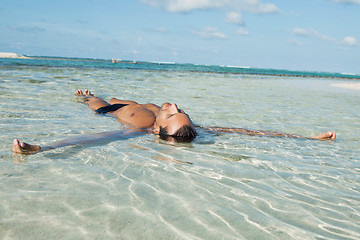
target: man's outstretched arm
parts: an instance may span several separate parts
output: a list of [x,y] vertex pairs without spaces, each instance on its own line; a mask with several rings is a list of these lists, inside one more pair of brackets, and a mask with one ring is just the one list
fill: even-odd
[[322,133],[321,134],[309,137],[305,137],[298,135],[292,134],[288,134],[277,132],[267,131],[257,130],[259,131],[254,130],[250,130],[242,128],[233,128],[213,127],[200,127],[208,131],[212,132],[233,133],[237,133],[249,135],[253,135],[272,136],[280,137],[297,138],[307,139],[322,140],[335,140],[336,138],[336,133],[334,132],[330,132],[330,131]]

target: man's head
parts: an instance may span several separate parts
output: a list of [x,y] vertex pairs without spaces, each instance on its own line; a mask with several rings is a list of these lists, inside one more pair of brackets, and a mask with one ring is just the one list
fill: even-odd
[[183,111],[177,108],[176,104],[164,103],[161,107],[154,124],[154,133],[159,134],[162,139],[166,139],[171,138],[179,142],[190,142],[196,137],[196,133],[195,128],[188,115]]

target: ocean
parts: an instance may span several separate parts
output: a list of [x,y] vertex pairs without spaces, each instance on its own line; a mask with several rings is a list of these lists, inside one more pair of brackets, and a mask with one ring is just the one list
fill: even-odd
[[[113,64],[111,60],[43,57],[35,57],[28,59],[0,59],[0,119],[1,133],[0,156],[0,239],[360,239],[360,113],[358,109],[360,97],[359,83],[360,75],[341,73],[307,72],[227,66],[208,66],[189,64],[123,61]],[[128,129],[114,118],[96,114],[85,105],[78,102],[74,95],[75,89],[89,89],[97,96],[108,100],[112,97],[146,103],[174,102],[189,115],[195,124],[202,126],[236,127],[296,134],[308,137],[330,130],[337,133],[336,141],[322,141],[279,137],[251,136],[234,133],[210,133],[198,128],[198,137],[190,144],[175,144],[163,141],[156,136],[149,134],[112,141],[70,146],[31,155],[19,155],[11,152],[11,146],[14,139],[44,146],[63,139],[102,132]]]

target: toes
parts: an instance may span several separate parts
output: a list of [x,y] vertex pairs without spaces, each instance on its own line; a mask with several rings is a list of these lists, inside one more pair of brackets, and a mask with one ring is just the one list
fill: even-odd
[[25,143],[26,142],[22,142],[21,141],[20,146],[23,150],[24,151],[28,151],[32,150],[32,145]]
[[21,148],[20,143],[18,139],[14,139],[12,147],[12,151],[15,153],[23,153],[23,149]]
[[76,96],[84,96],[82,97],[87,96],[93,96],[93,95],[89,90],[85,89],[84,92],[81,90],[76,90],[75,93]]
[[82,96],[83,94],[82,90],[76,90],[75,93],[76,96]]
[[90,91],[86,89],[84,92],[85,92],[85,95],[89,96],[93,96],[93,95]]

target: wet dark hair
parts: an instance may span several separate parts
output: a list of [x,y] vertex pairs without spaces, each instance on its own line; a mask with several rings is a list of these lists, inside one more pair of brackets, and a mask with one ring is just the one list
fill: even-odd
[[197,133],[195,130],[195,129],[188,125],[184,125],[184,126],[178,129],[174,134],[170,135],[168,133],[167,127],[163,128],[164,127],[160,127],[160,129],[159,133],[160,139],[167,141],[175,140],[177,142],[183,142],[187,143],[192,141],[196,137]]

